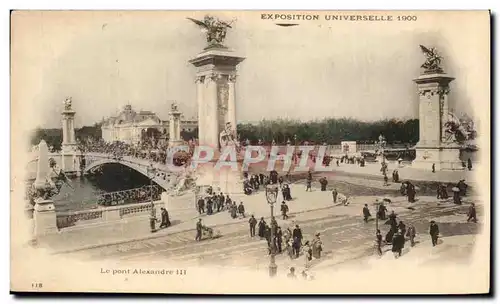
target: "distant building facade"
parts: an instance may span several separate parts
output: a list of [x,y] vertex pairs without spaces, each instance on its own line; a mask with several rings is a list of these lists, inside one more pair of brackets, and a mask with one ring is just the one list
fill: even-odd
[[[149,111],[140,111],[136,112],[131,105],[126,105],[118,115],[104,119],[101,126],[102,137],[105,142],[113,142],[118,141],[130,144],[138,144],[143,141],[154,137],[161,142],[165,142],[168,138],[169,126],[169,121],[160,119],[156,113]],[[198,126],[196,118],[186,119],[181,115],[181,131],[193,132]]]

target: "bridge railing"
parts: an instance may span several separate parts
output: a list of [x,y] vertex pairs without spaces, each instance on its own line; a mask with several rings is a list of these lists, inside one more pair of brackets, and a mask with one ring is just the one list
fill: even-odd
[[136,203],[134,204],[150,201],[152,196],[154,200],[159,200],[161,194],[163,190],[160,186],[156,185],[148,185],[142,187],[126,190],[107,193],[102,194],[97,197],[98,205],[105,206],[109,206],[126,205]]
[[[69,212],[64,212],[56,214],[56,220],[57,228],[61,230],[76,226],[80,227],[88,225],[117,221],[118,221],[125,217],[145,216],[148,215],[152,207],[149,201],[135,204],[107,207],[102,207],[98,209]],[[160,211],[159,208],[165,204],[160,200],[156,200],[154,203],[158,215]]]

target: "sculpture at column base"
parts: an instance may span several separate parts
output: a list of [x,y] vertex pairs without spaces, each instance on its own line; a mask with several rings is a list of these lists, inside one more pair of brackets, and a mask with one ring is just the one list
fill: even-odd
[[464,170],[463,164],[460,158],[460,147],[454,146],[444,146],[440,147],[416,147],[416,158],[412,163],[412,167],[421,169],[432,170],[433,164],[435,170],[438,171],[444,170],[448,171],[453,170]]

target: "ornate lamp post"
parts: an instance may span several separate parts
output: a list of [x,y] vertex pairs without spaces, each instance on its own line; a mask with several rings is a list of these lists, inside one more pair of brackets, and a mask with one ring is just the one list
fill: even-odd
[[155,176],[156,172],[156,168],[154,167],[152,163],[151,163],[147,169],[147,175],[150,180],[150,195],[151,205],[150,224],[151,232],[155,232],[156,230],[156,210],[154,205],[153,196],[153,180]]
[[[267,185],[265,190],[266,196],[267,201],[270,206],[271,214],[271,220],[273,219],[274,215],[274,204],[276,203],[278,194],[279,191],[278,186],[273,184],[274,185]],[[276,276],[277,272],[277,266],[275,262],[275,251],[276,253],[274,242],[274,229],[272,226],[272,221],[271,223],[271,235],[270,237],[271,251],[269,269],[269,273],[270,277],[272,277]]]

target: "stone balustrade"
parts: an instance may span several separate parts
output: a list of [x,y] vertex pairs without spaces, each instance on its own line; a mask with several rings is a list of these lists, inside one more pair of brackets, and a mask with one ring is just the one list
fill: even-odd
[[[57,227],[60,231],[74,226],[82,227],[85,225],[118,221],[126,217],[145,216],[151,212],[151,202],[144,202],[142,203],[108,207],[102,207],[95,209],[60,213],[56,214]],[[157,214],[159,214],[159,208],[164,206],[164,201],[154,201],[155,207],[157,210]]]

